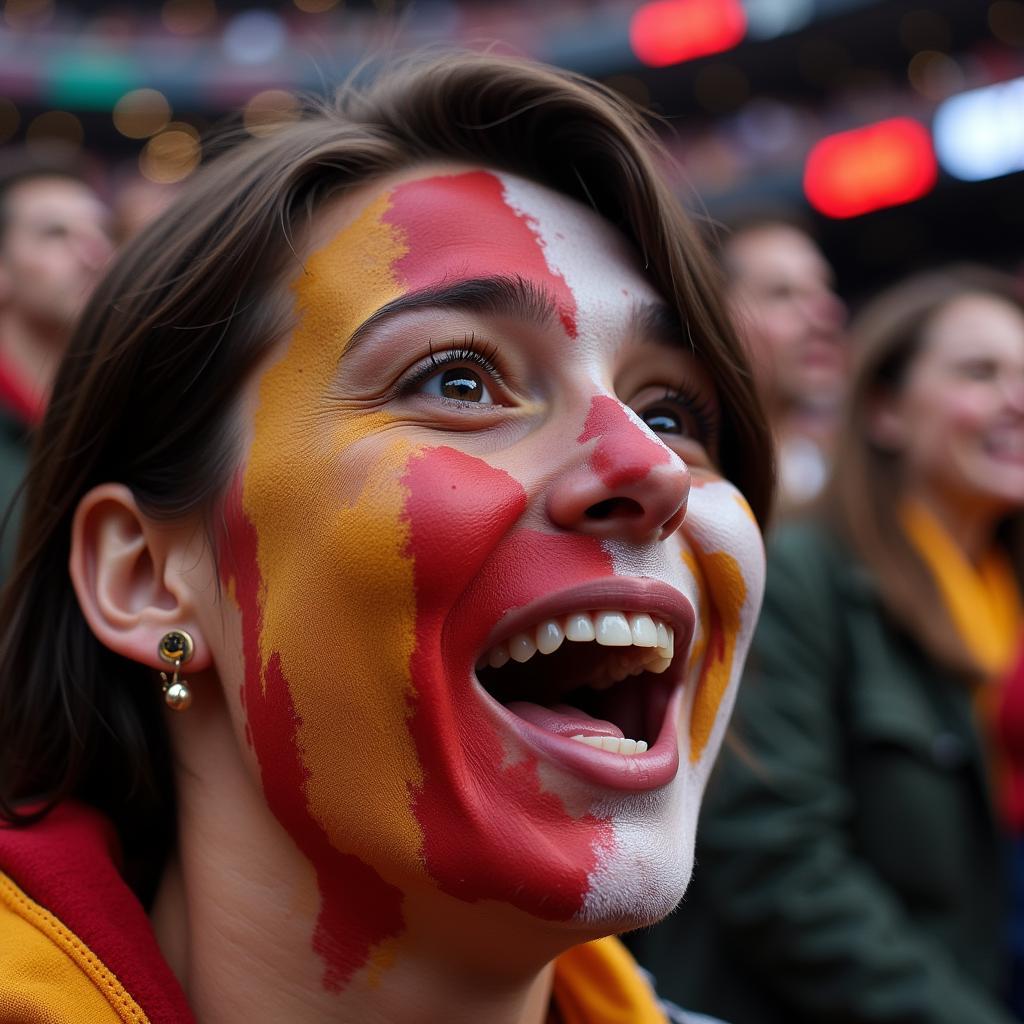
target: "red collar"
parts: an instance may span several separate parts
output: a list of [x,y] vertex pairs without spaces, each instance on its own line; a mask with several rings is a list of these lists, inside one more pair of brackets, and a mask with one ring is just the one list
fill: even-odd
[[58,807],[40,822],[26,827],[13,827],[0,822],[0,867],[23,892],[53,914],[87,946],[116,977],[145,1012],[151,1024],[195,1024],[183,992],[161,954],[144,908],[119,874],[115,861],[118,844],[112,825],[94,809],[71,801]]
[[42,420],[45,409],[45,400],[16,369],[9,359],[0,355],[0,405],[11,411],[16,418],[28,427],[34,427]]

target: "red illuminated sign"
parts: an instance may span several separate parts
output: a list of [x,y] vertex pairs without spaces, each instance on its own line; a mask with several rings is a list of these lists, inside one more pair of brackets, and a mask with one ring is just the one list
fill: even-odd
[[937,178],[937,165],[930,136],[924,125],[910,118],[895,118],[857,129],[829,136],[818,142],[809,153],[804,172],[804,191],[811,205],[823,214],[835,218],[849,218],[875,210],[906,203],[921,197],[931,190]]
[[742,40],[746,31],[746,17],[739,0],[657,0],[641,6],[633,15],[630,27],[630,42],[635,55],[645,64],[652,67],[662,67],[730,49]]

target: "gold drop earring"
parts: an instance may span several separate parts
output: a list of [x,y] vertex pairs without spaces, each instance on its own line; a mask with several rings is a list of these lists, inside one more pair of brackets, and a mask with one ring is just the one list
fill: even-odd
[[186,711],[190,705],[192,700],[192,692],[186,680],[179,678],[180,666],[189,661],[194,653],[194,642],[189,633],[183,630],[173,630],[163,635],[158,648],[158,654],[161,659],[173,666],[172,676],[169,680],[166,672],[160,672],[164,700],[168,707],[176,711]]

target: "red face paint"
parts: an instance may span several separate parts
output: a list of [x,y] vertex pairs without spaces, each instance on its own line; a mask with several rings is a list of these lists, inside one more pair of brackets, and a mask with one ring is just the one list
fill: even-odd
[[394,189],[384,221],[400,228],[409,251],[393,265],[395,274],[411,291],[464,280],[496,276],[517,276],[545,287],[556,302],[559,317],[568,336],[576,338],[576,301],[564,278],[549,268],[538,232],[529,217],[516,211],[505,201],[502,183],[492,172],[476,171],[462,174],[432,177],[403,184]]
[[594,397],[582,432],[576,440],[581,444],[598,438],[591,460],[592,467],[607,487],[615,489],[637,483],[645,479],[653,467],[670,461],[671,453],[665,446],[643,431],[630,418],[621,404],[610,396],[600,395]]
[[492,627],[508,612],[552,591],[613,574],[609,558],[595,538],[513,529],[526,507],[525,491],[511,476],[455,449],[437,448],[411,461],[405,480],[408,490],[409,552],[414,556],[418,615],[412,674],[418,694],[410,725],[423,769],[423,785],[414,795],[414,811],[422,826],[427,869],[442,890],[463,900],[498,899],[545,920],[567,920],[580,910],[598,854],[613,843],[611,822],[588,814],[573,818],[557,795],[543,788],[536,758],[529,755],[508,765],[509,754],[475,690],[470,671]]
[[[264,668],[247,664],[241,698],[247,719],[246,734],[257,755],[263,788],[269,808],[316,870],[320,905],[312,946],[325,965],[323,984],[328,991],[341,991],[356,972],[367,965],[374,946],[403,932],[402,891],[384,882],[372,868],[357,857],[337,851],[322,827],[313,819],[302,796],[310,774],[300,757],[297,735],[301,723],[295,711],[290,690],[281,670],[279,655],[275,651]],[[225,588],[233,582],[242,617],[243,649],[247,658],[259,650],[262,612],[259,597],[264,587],[258,565],[256,532],[243,510],[241,475],[231,487],[224,508],[220,572]]]

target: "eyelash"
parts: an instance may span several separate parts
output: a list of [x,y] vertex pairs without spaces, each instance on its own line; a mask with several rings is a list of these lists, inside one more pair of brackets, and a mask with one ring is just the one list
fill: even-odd
[[702,440],[706,442],[713,442],[718,438],[719,422],[714,407],[710,400],[695,387],[683,382],[676,388],[667,388],[661,401],[677,403],[694,417]]
[[[494,383],[500,387],[506,387],[506,381],[497,365],[496,359],[498,350],[496,345],[485,345],[475,348],[475,334],[464,336],[461,347],[446,349],[437,354],[428,342],[429,353],[428,362],[416,370],[403,383],[401,387],[402,393],[409,393],[446,366],[463,363],[474,363],[488,372]],[[456,402],[456,398],[445,401]]]

